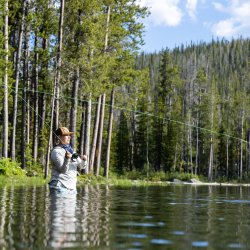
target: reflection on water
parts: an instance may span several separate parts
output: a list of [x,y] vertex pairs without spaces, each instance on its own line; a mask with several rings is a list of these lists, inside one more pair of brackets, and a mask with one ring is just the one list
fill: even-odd
[[134,187],[128,188],[101,186],[94,187],[86,185],[78,188],[78,194],[65,196],[55,194],[50,192],[48,187],[0,187],[0,249],[130,249],[250,249],[249,233],[250,229],[250,209],[249,188],[243,187],[195,186],[184,186],[180,185],[163,187]]
[[50,213],[50,222],[48,246],[53,248],[72,247],[74,246],[73,243],[76,242],[76,238],[75,234],[76,230],[76,194],[60,194],[55,191],[57,190],[50,190],[50,205],[49,209]]

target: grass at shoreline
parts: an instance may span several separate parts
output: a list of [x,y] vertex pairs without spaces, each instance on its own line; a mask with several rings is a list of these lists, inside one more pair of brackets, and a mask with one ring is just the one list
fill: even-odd
[[[88,185],[102,185],[123,186],[135,186],[133,185],[139,186],[160,185],[169,185],[169,183],[167,182],[161,182],[142,180],[137,180],[123,179],[125,178],[119,179],[99,177],[95,177],[91,176],[78,177],[77,186]],[[10,176],[12,177],[5,176],[1,176],[0,174],[0,187],[5,186],[17,186],[15,187],[22,186],[43,186],[48,184],[49,180],[49,178],[45,179],[43,177],[39,177],[17,176]]]
[[48,183],[48,179],[45,179],[41,177],[37,177],[19,176],[13,176],[7,177],[9,176],[0,175],[0,187],[3,186],[33,186],[35,185],[40,186],[44,185]]
[[[78,176],[77,186],[90,185],[99,185],[122,186],[126,187],[133,186],[166,186],[174,184],[177,185],[187,184],[202,185],[219,185],[223,186],[227,185],[242,186],[250,186],[250,184],[246,183],[228,182],[217,182],[209,183],[205,181],[199,181],[197,176],[196,180],[199,182],[195,183],[190,183],[190,179],[184,178],[182,174],[183,180],[182,180],[176,176],[177,182],[170,179],[169,180],[165,179],[151,178],[143,178],[141,175],[141,178],[133,178],[126,176],[111,176],[110,178],[106,178],[101,176],[94,176],[93,174],[84,175]],[[0,175],[0,187],[5,186],[42,186],[47,185],[49,181],[49,177],[45,179],[41,176],[30,177],[28,176],[8,176]]]
[[[82,175],[78,176],[78,185],[84,185],[88,184],[95,185],[110,185],[129,186],[138,185],[142,186],[157,185],[168,185],[172,183],[179,184],[185,184],[190,183],[212,185],[249,185],[250,181],[249,177],[240,182],[237,180],[230,180],[230,182],[224,178],[217,179],[215,183],[208,183],[206,178],[202,176],[198,176],[193,174],[181,172],[168,172],[160,171],[156,172],[136,171],[129,171],[122,174],[118,174],[111,171],[109,173],[109,178],[102,177],[102,170],[100,175],[96,176],[92,174]],[[4,158],[0,160],[0,186],[14,186],[28,186],[32,185],[41,186],[47,184],[49,181],[49,177],[44,180],[42,168],[37,167],[36,165],[31,168],[27,170],[20,167],[20,164],[8,158]]]
[[[82,175],[78,176],[78,185],[86,185],[84,184],[98,185],[102,184],[107,185],[119,185],[123,186],[142,185],[142,186],[149,185],[167,185],[169,181],[176,179],[183,181],[187,181],[191,179],[199,179],[199,177],[188,173],[169,173],[161,172],[147,173],[136,171],[125,172],[123,175],[119,175],[110,171],[109,178],[103,177],[101,172],[99,176],[96,176],[93,174]],[[48,183],[50,177],[44,179],[42,171],[27,171],[20,168],[17,163],[13,162],[8,159],[4,159],[0,165],[0,185],[22,186],[37,185],[44,185]]]

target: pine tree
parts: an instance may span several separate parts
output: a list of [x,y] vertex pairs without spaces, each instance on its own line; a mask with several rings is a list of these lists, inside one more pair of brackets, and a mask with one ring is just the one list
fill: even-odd
[[130,151],[129,134],[127,122],[127,119],[124,111],[121,111],[119,123],[119,127],[116,136],[116,152],[115,161],[116,171],[121,174],[126,172],[127,171],[131,170],[130,157],[131,159]]

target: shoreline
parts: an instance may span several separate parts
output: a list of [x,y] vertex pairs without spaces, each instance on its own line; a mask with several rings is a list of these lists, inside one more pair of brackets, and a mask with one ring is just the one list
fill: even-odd
[[[250,183],[237,183],[215,182],[203,182],[193,178],[187,181],[183,181],[179,179],[175,179],[172,181],[156,181],[142,180],[120,179],[111,179],[113,178],[107,179],[103,178],[99,179],[83,179],[79,178],[77,184],[78,186],[87,185],[99,185],[122,186],[147,186],[177,185],[203,186],[230,186],[235,187],[239,186],[246,187],[250,187]],[[13,177],[0,176],[0,187],[5,186],[40,186],[47,185],[49,178],[45,179],[42,177],[37,176],[35,177],[30,177],[24,176],[26,177],[11,176]]]
[[231,183],[213,182],[204,182],[193,179],[189,181],[183,181],[176,179],[173,181],[147,181],[135,180],[131,180],[132,183],[135,184],[139,185],[143,183],[146,183],[150,185],[158,185],[156,184],[163,185],[183,185],[200,186],[233,186],[238,187],[236,186],[250,187],[250,183]]

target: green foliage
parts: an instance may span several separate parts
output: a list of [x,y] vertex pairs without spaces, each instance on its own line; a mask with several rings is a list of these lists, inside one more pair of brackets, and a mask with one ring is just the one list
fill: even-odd
[[170,172],[165,172],[159,171],[161,172],[157,172],[150,174],[150,175],[148,179],[152,181],[174,181],[172,180],[177,179],[183,181],[187,181],[187,182],[191,180],[192,179],[200,179],[196,175],[188,173]]
[[36,186],[40,186],[47,185],[48,181],[42,177],[34,177],[22,176],[18,175],[10,176],[9,177],[4,175],[0,175],[0,186]]
[[21,177],[26,175],[26,171],[24,170],[20,167],[20,163],[15,162],[17,161],[12,161],[11,159],[7,158],[2,158],[0,161],[0,175],[3,175],[9,177],[17,176]]
[[98,184],[107,184],[109,183],[109,179],[106,178],[102,176],[96,176],[93,174],[86,174],[78,176],[78,185],[85,184],[90,184],[90,183],[95,185]]
[[120,117],[120,123],[116,137],[115,147],[116,151],[115,160],[115,164],[117,172],[121,173],[129,170],[130,152],[129,137],[129,133],[126,115],[125,116],[125,112],[122,111]]
[[35,162],[32,156],[32,151],[29,146],[28,148],[27,146],[26,151],[26,167],[25,169],[27,173],[27,176],[42,176],[44,175],[43,171],[43,167],[39,162]]
[[143,180],[145,178],[145,174],[143,172],[134,170],[133,171],[129,171],[123,174],[122,177],[123,179],[136,180]]
[[159,171],[151,172],[148,174],[144,171],[137,171],[133,170],[125,173],[120,176],[119,177],[119,178],[124,179],[132,180],[151,181],[156,182],[163,181],[161,182],[168,181],[173,181],[174,179],[178,179],[182,181],[189,181],[192,179],[199,179],[199,177],[193,174],[188,173],[170,172]]

